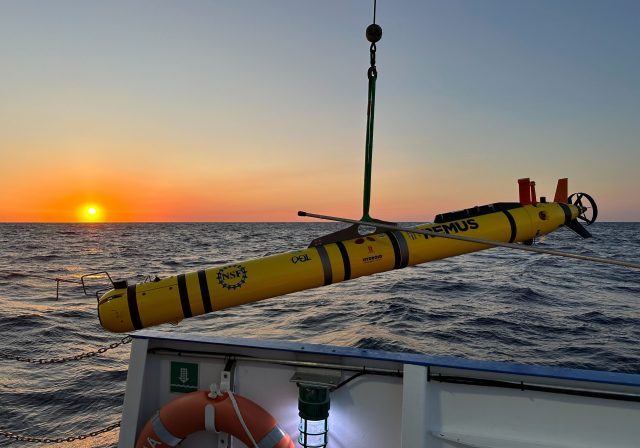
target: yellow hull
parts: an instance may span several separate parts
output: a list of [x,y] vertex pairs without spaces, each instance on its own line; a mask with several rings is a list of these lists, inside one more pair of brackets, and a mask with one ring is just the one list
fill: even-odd
[[[276,255],[174,276],[154,282],[143,283],[109,291],[99,299],[98,312],[102,326],[109,331],[124,332],[169,322],[177,322],[185,318],[277,296],[369,275],[489,248],[487,245],[414,234],[402,231],[391,231]],[[570,204],[540,203],[536,205],[515,206],[509,209],[442,223],[421,225],[416,228],[504,242],[524,242],[549,233],[579,216],[578,208]]]

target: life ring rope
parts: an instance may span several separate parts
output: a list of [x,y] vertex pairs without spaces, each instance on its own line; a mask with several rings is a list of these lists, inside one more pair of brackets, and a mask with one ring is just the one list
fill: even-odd
[[234,410],[245,432],[253,444],[255,448],[260,448],[256,442],[254,438],[246,424],[239,408],[236,400],[233,393],[231,391],[227,391],[228,395],[230,399]]

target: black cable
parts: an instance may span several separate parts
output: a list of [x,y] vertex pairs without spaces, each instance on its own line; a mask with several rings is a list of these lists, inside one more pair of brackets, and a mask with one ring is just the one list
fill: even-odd
[[377,0],[374,0],[373,15],[373,22],[371,23],[375,24],[376,22],[376,10]]
[[363,366],[363,369],[340,383],[336,386],[334,390],[336,390],[350,382],[358,377],[363,375],[367,373],[365,368]]

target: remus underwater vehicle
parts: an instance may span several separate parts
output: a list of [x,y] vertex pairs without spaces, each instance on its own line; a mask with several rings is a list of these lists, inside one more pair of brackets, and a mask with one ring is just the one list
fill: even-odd
[[[366,235],[357,235],[348,239],[320,238],[305,249],[234,263],[139,284],[129,284],[125,281],[115,281],[112,289],[98,299],[98,311],[101,325],[111,332],[126,332],[169,322],[177,322],[183,319],[269,298],[436,260],[490,248],[490,244],[440,238],[436,234],[478,238],[504,243],[531,243],[535,238],[552,232],[565,225],[585,238],[591,235],[576,219],[580,218],[590,224],[596,219],[597,209],[591,197],[579,192],[573,204],[567,194],[567,179],[559,180],[554,202],[536,201],[534,183],[526,179],[520,179],[520,203],[498,203],[437,215],[434,223],[421,225],[415,228],[431,234],[419,234],[404,230],[375,231]],[[589,208],[581,204],[584,197],[591,203]],[[585,218],[588,208],[592,217]]]

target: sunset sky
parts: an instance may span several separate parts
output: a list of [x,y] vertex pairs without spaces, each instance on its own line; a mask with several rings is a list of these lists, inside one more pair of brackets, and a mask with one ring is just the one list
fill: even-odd
[[[57,1],[0,0],[0,222],[148,221],[295,221],[297,209],[356,218],[361,216],[368,54],[364,31],[372,18],[372,1],[267,1],[163,0]],[[534,178],[539,193],[552,197],[557,177],[569,177],[569,191],[584,191],[596,197],[604,221],[640,221],[640,1],[501,0],[403,1],[378,0],[378,21],[385,33],[378,47],[378,80],[371,215],[385,220],[430,221],[436,213],[492,202],[517,200],[517,178]]]

